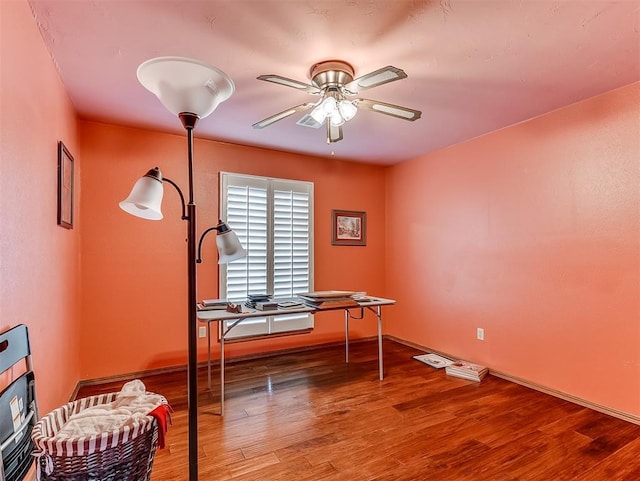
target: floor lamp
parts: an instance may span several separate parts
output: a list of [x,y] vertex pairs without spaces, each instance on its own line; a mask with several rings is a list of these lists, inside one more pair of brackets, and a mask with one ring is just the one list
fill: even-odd
[[[227,99],[234,92],[234,85],[227,75],[218,69],[196,60],[178,57],[160,57],[146,61],[139,66],[137,73],[139,82],[155,95],[169,111],[178,116],[187,132],[188,146],[188,201],[185,205],[184,195],[176,183],[163,176],[157,167],[150,170],[136,182],[129,196],[119,204],[122,209],[131,214],[145,219],[162,220],[161,205],[163,194],[163,182],[169,182],[177,191],[182,201],[182,219],[187,221],[188,276],[188,417],[189,481],[198,481],[197,392],[197,359],[196,228],[196,207],[193,196],[193,132],[198,120],[211,114],[219,103]],[[219,252],[219,263],[226,263],[247,255],[235,234],[221,220],[218,225],[205,231],[200,240],[200,244],[207,233],[215,229],[218,233],[217,244]]]

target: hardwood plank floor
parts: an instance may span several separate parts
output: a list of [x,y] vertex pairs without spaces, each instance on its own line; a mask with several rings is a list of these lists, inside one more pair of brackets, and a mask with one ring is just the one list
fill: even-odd
[[[206,386],[206,368],[199,371],[199,476],[200,480],[269,481],[415,481],[430,479],[441,481],[512,481],[516,480],[565,481],[640,481],[640,426],[579,406],[489,375],[480,384],[451,377],[411,358],[418,350],[385,339],[385,380],[378,381],[376,342],[351,344],[351,363],[345,365],[343,348],[332,347],[227,364],[225,417],[218,416],[219,371],[214,367],[214,384],[210,392]],[[188,470],[186,372],[142,377],[148,390],[165,395],[175,411],[167,439],[168,447],[156,453],[152,481],[186,481]],[[82,388],[78,397],[119,390],[122,382]]]

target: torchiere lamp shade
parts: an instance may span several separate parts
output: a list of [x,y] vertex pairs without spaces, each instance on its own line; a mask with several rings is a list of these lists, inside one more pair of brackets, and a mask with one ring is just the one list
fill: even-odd
[[211,114],[221,102],[229,98],[235,89],[233,82],[224,72],[212,66],[194,59],[179,57],[157,57],[144,62],[138,67],[137,74],[138,79],[143,86],[156,95],[163,105],[171,112],[176,115],[187,112],[203,118]]

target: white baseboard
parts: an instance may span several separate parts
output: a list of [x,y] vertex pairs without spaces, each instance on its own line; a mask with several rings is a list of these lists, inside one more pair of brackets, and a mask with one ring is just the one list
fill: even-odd
[[[563,392],[496,370],[492,369],[488,365],[490,374],[506,380],[559,398],[573,403],[635,424],[640,425],[640,416],[629,413],[595,403]],[[385,335],[386,338],[407,346],[424,351],[434,353],[452,359],[459,359],[459,357],[408,341],[389,335]]]

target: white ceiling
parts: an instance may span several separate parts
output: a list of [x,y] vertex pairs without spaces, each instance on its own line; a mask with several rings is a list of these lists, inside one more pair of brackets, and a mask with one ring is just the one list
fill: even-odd
[[[226,72],[235,82],[235,93],[197,126],[196,137],[335,158],[390,165],[464,141],[624,85],[640,80],[640,1],[470,0],[466,1],[372,0],[219,0],[215,1],[145,0],[29,0],[35,17],[74,106],[82,118],[184,134],[181,124],[136,80],[136,68],[145,60],[160,56],[185,56],[207,62]],[[337,58],[353,64],[356,77],[390,64],[406,71],[408,78],[367,90],[365,97],[421,110],[423,117],[413,123],[364,110],[344,126],[344,140],[327,145],[325,131],[295,125],[300,113],[258,131],[250,125],[283,109],[318,98],[281,85],[255,80],[260,74],[276,74],[309,83],[309,69],[315,62]]]

